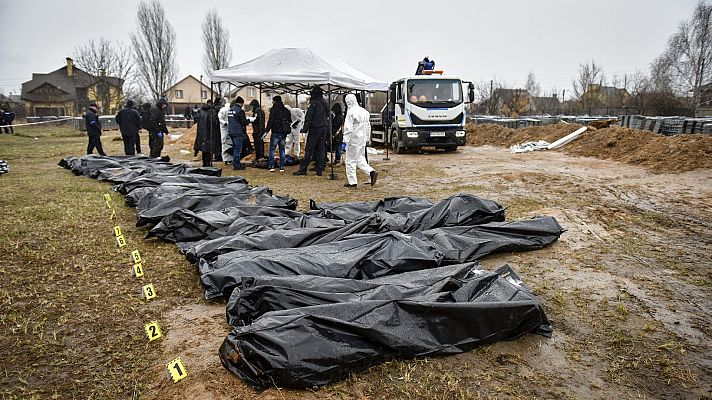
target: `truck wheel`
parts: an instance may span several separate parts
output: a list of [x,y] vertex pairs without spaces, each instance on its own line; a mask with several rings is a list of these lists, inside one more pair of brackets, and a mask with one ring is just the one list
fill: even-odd
[[445,146],[444,150],[447,152],[453,152],[457,150],[457,145],[447,145],[449,146]]
[[391,134],[391,145],[392,151],[396,154],[402,154],[404,153],[404,149],[400,144],[400,142],[397,136],[397,131],[394,130]]

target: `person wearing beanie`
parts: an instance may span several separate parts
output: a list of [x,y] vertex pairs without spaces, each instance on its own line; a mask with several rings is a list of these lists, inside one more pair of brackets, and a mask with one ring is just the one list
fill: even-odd
[[165,120],[165,111],[168,105],[167,99],[165,97],[161,97],[154,106],[150,109],[147,129],[149,133],[149,139],[150,157],[155,158],[160,158],[164,143],[164,137],[168,132]]
[[92,154],[95,147],[100,156],[106,156],[103,150],[101,139],[101,134],[102,130],[100,121],[97,112],[97,105],[95,102],[91,102],[88,107],[88,109],[84,116],[88,138],[87,154]]
[[124,146],[124,151],[127,156],[131,156],[135,155],[136,145],[141,125],[141,117],[138,111],[133,108],[134,104],[133,100],[130,99],[126,101],[125,107],[120,110],[115,117],[115,121],[119,126]]
[[280,155],[280,163],[279,168],[280,172],[284,172],[285,160],[285,143],[287,135],[291,133],[291,113],[284,105],[280,96],[273,97],[273,106],[270,110],[269,120],[266,126],[265,132],[271,132],[269,148],[269,157],[268,164],[269,172],[274,172],[275,156],[275,148],[278,144]]
[[241,159],[248,154],[243,148],[244,139],[247,137],[246,130],[248,123],[243,107],[244,101],[239,95],[236,100],[232,103],[228,113],[228,134],[232,141],[232,164],[234,170],[244,170],[245,166],[241,163]]
[[310,104],[306,113],[304,125],[301,132],[307,134],[305,155],[300,165],[299,170],[293,175],[307,175],[307,169],[311,161],[314,160],[316,164],[316,175],[321,176],[325,166],[325,156],[326,158],[325,140],[328,130],[328,116],[330,111],[328,105],[323,97],[323,91],[320,87],[316,86],[310,91]]

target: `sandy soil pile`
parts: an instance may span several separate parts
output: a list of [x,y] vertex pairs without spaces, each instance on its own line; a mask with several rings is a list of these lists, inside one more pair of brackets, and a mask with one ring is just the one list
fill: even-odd
[[[704,168],[712,168],[712,136],[687,134],[674,136],[664,136],[645,131],[614,126],[602,129],[588,131],[576,140],[559,150],[569,154],[614,160],[642,166],[654,172],[681,172]],[[509,146],[529,141],[542,140],[552,142],[578,129],[581,125],[571,124],[560,124],[520,129],[516,130],[491,124],[468,125],[468,144],[476,146],[481,145]]]

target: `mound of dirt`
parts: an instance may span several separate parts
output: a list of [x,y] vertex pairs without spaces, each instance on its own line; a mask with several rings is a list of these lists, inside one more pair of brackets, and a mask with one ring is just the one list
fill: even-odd
[[645,167],[653,172],[680,172],[712,167],[712,136],[701,134],[687,134],[672,136],[664,136],[647,131],[625,128],[616,126],[585,133],[576,140],[562,148],[565,153],[620,161]]
[[467,141],[469,145],[479,146],[482,145],[491,145],[508,147],[512,145],[530,141],[543,140],[552,142],[578,129],[583,125],[560,123],[551,125],[518,129],[509,128],[494,124],[485,124],[477,125],[467,124],[467,130],[468,136]]
[[[699,134],[688,134],[672,136],[664,136],[647,131],[614,126],[597,130],[593,128],[559,150],[568,154],[606,159],[642,166],[653,172],[661,173],[668,172],[681,172],[712,167],[712,136]],[[467,125],[468,145],[491,145],[508,147],[512,145],[530,141],[543,140],[552,142],[578,129],[582,125],[572,124],[560,124],[520,129],[513,129],[491,124]]]

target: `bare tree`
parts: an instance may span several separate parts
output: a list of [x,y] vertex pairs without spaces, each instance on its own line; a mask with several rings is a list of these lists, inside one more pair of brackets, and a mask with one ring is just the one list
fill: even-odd
[[527,77],[527,80],[525,85],[525,89],[529,92],[530,96],[534,97],[538,97],[540,95],[541,91],[541,86],[536,82],[536,78],[533,72],[530,71]]
[[479,82],[475,85],[479,105],[480,103],[480,111],[489,115],[498,115],[500,110],[502,99],[502,89],[506,89],[506,84],[498,80],[495,77],[489,81],[483,81]]
[[[117,105],[123,102],[127,95],[133,92],[133,64],[130,49],[121,42],[113,42],[101,37],[97,41],[93,39],[76,47],[73,56],[74,63],[81,69],[90,74],[99,77],[98,88],[98,98],[105,106],[112,105]],[[121,79],[122,91],[110,91],[107,82],[102,82],[109,77]],[[114,113],[115,109],[107,109],[103,112]]]
[[175,44],[176,39],[174,30],[166,18],[164,9],[158,0],[142,0],[138,7],[137,16],[137,34],[131,34],[131,40],[136,67],[137,77],[148,93],[157,99],[167,90],[176,79]]
[[603,70],[601,65],[592,60],[590,63],[580,63],[578,76],[572,81],[575,97],[580,103],[584,111],[586,110],[590,113],[592,108],[601,103],[601,88],[604,82]]
[[691,19],[682,21],[677,32],[670,37],[667,48],[655,62],[661,73],[666,76],[676,94],[681,95],[692,92],[691,102],[690,106],[695,116],[702,104],[702,86],[712,81],[712,5],[700,0],[695,8]]
[[[228,67],[232,57],[232,50],[229,44],[229,32],[226,27],[222,24],[222,20],[218,14],[216,9],[212,9],[206,15],[202,25],[202,40],[204,47],[203,66],[207,75],[210,75],[214,71]],[[223,94],[221,84],[218,84],[218,92]]]
[[638,113],[646,115],[649,101],[649,94],[652,89],[652,85],[651,80],[644,71],[637,70],[627,78],[627,84],[630,95],[630,102],[626,106],[631,107]]

